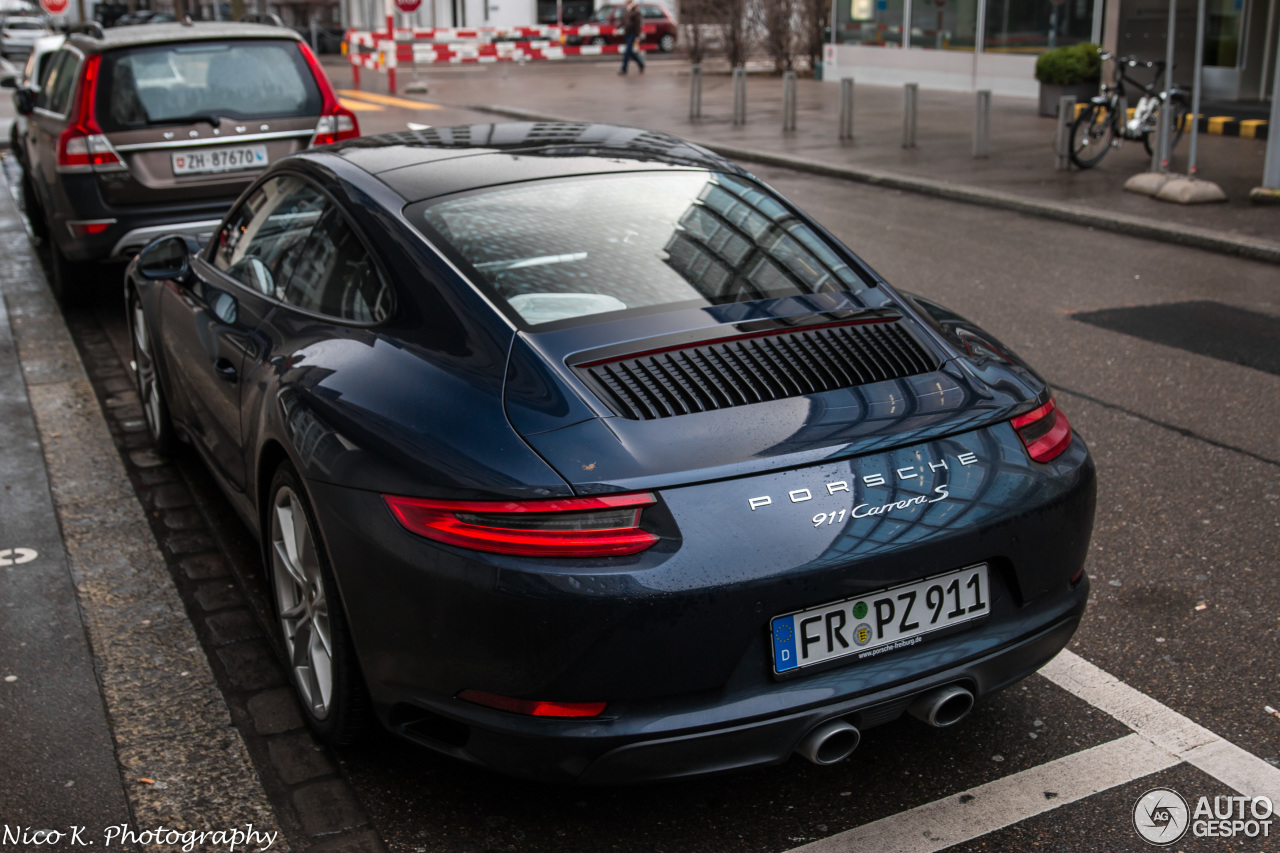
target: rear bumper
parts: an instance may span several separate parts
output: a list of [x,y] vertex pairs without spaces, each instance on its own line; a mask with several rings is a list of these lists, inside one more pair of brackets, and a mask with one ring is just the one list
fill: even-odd
[[[194,237],[202,243],[208,239],[235,200],[231,198],[193,203],[144,205],[123,207],[105,204],[98,186],[99,176],[91,174],[65,174],[60,176],[58,196],[47,209],[55,237],[64,255],[71,261],[126,261],[155,238],[177,233]],[[76,234],[70,229],[73,222],[109,221],[110,225],[102,233],[91,235]]]
[[[661,492],[662,504],[680,520],[683,542],[664,542],[635,557],[559,564],[477,555],[430,544],[400,529],[377,494],[316,482],[309,483],[371,695],[384,723],[407,738],[463,760],[527,778],[600,784],[657,780],[784,761],[813,726],[840,716],[862,729],[895,719],[916,695],[943,684],[960,683],[980,698],[1032,673],[1066,645],[1084,610],[1089,583],[1081,577],[1094,511],[1096,474],[1081,440],[1050,465],[1030,467],[1011,427],[1003,426],[931,443],[942,459],[976,447],[985,467],[954,472],[952,508],[926,526],[850,528],[850,535],[817,533],[804,503],[795,505],[801,537],[782,512],[773,522],[751,517],[745,500],[765,481],[781,491],[805,486],[816,468]],[[991,567],[991,617],[906,648],[863,660],[843,660],[780,676],[771,673],[770,617],[981,561]],[[457,700],[464,689],[550,701],[610,703],[601,717],[581,720],[522,717]],[[901,468],[905,459],[886,454],[882,461]]]

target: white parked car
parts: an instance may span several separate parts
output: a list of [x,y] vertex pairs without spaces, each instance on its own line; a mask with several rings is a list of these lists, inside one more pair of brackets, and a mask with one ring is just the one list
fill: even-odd
[[51,31],[44,19],[33,16],[10,16],[5,18],[0,26],[0,52],[5,56],[15,55],[24,57],[30,54],[36,40],[50,35]]
[[[50,34],[37,39],[30,48],[24,69],[14,72],[6,71],[0,85],[8,89],[29,88],[39,90],[50,67],[50,59],[66,39],[62,34]],[[10,130],[10,148],[25,170],[25,162],[24,147],[18,142],[25,135],[27,117],[17,112]]]

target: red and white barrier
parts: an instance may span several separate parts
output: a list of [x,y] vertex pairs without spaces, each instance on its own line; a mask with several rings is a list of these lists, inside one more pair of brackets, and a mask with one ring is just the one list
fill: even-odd
[[[555,25],[499,28],[393,28],[394,15],[388,14],[386,29],[380,32],[353,30],[347,32],[344,49],[352,67],[354,88],[360,89],[360,69],[387,73],[389,91],[395,95],[397,70],[400,65],[494,63],[508,61],[562,60],[568,57],[621,54],[623,44],[565,44],[570,39],[588,41],[595,37],[621,36],[620,28],[601,24],[570,26]],[[637,45],[640,51],[657,50],[654,44]]]

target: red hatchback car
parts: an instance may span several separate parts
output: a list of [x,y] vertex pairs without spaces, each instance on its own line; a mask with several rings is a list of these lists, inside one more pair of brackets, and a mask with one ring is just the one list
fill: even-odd
[[[671,52],[675,48],[678,32],[678,26],[671,12],[664,7],[654,3],[639,3],[643,21],[643,33],[642,44],[647,45],[656,44],[662,52]],[[622,44],[625,40],[622,33],[625,4],[615,4],[601,7],[593,14],[588,23],[605,25],[618,28],[615,35],[578,36],[569,38],[569,44]]]

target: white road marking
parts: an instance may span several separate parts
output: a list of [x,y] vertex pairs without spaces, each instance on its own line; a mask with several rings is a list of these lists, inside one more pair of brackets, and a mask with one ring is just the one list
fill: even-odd
[[1047,680],[1127,725],[1135,733],[1091,748],[800,847],[788,853],[853,853],[864,850],[879,853],[932,853],[990,833],[1064,805],[1186,762],[1247,797],[1265,796],[1280,804],[1280,770],[1123,682],[1066,649],[1039,671]]
[[1250,797],[1267,796],[1275,803],[1280,803],[1280,770],[1137,690],[1071,652],[1064,650],[1039,672],[1051,682],[1112,716],[1132,729],[1136,733],[1242,794]]
[[25,564],[37,558],[38,552],[32,549],[26,548],[17,548],[0,550],[0,566],[9,566]]
[[1054,809],[1176,765],[1180,760],[1140,735],[1132,734],[856,828],[797,848],[790,853],[852,853],[859,850],[880,853],[933,853]]

